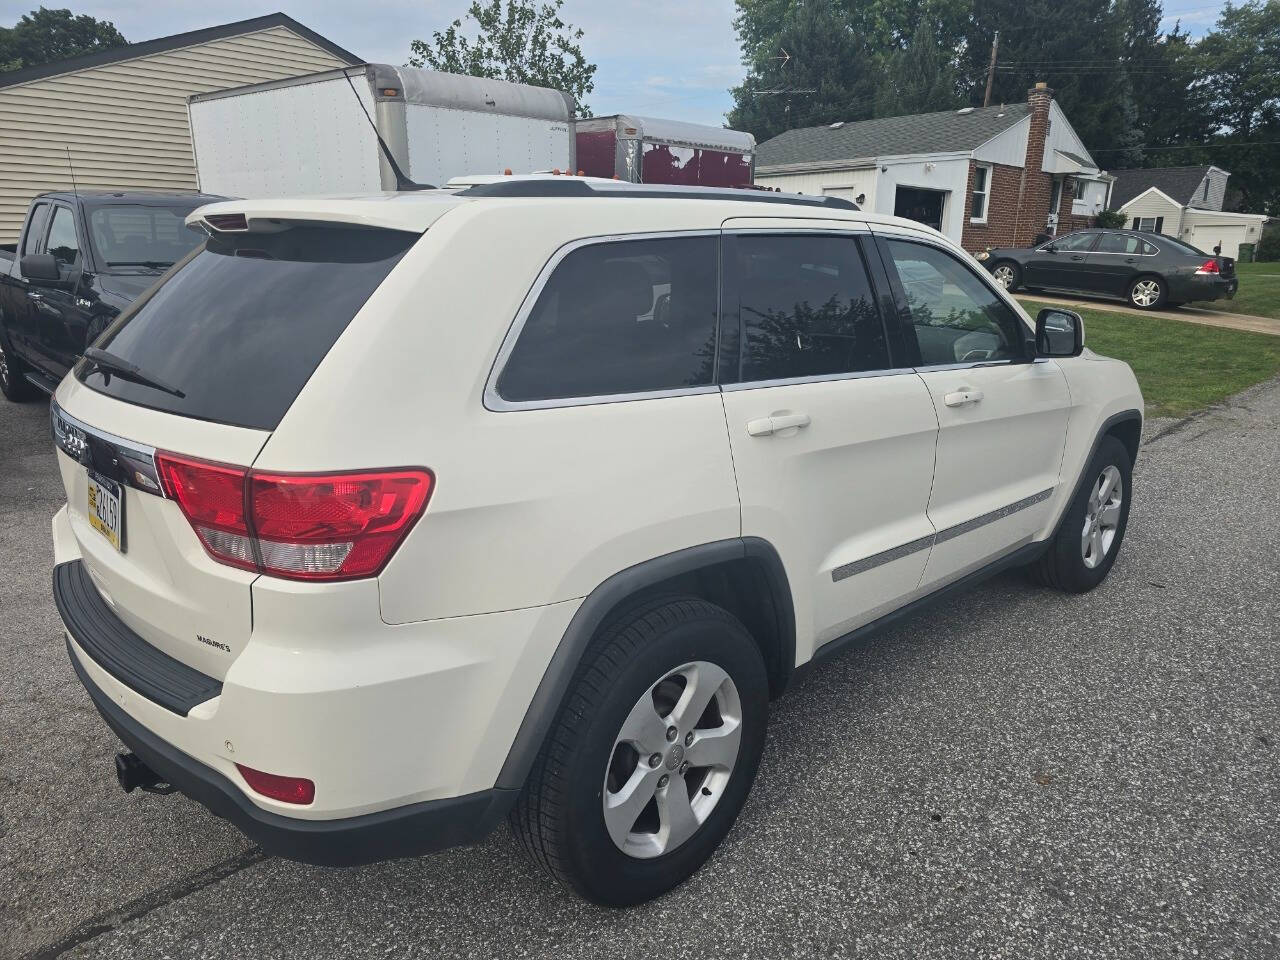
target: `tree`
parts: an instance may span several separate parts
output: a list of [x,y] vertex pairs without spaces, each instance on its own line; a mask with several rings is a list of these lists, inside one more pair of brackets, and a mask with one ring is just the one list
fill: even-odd
[[1124,55],[1124,21],[1116,0],[1077,0],[1068,7],[1050,0],[984,0],[974,5],[965,48],[965,72],[969,80],[971,103],[982,103],[992,36],[999,29],[999,62],[993,92],[993,102],[1022,103],[1036,81],[1046,81],[1087,148],[1108,148],[1107,162],[1118,167],[1141,160],[1142,131],[1137,127],[1134,95]]
[[[591,116],[583,97],[594,90],[595,65],[587,62],[580,47],[583,31],[565,23],[558,14],[564,0],[540,3],[529,0],[473,0],[464,19],[455,20],[443,31],[434,31],[431,43],[415,40],[411,42],[410,65],[448,72],[501,79],[563,90],[574,97],[578,116]],[[474,23],[475,35],[467,36],[463,20]]]
[[[728,116],[730,127],[750,132],[761,142],[789,129],[839,121],[860,120],[874,115],[874,104],[880,81],[879,53],[850,24],[844,13],[827,4],[798,5],[780,0],[739,0],[738,27],[749,72],[742,85],[732,90],[735,105]],[[765,22],[785,6],[777,23],[770,26]]]
[[963,104],[955,68],[951,58],[938,41],[937,24],[925,10],[907,46],[891,54],[888,59],[883,86],[875,104],[878,116],[897,116],[945,110],[959,107]]
[[23,16],[12,28],[0,28],[0,72],[52,62],[128,44],[112,23],[86,15],[73,15],[69,9],[50,9],[42,7]]

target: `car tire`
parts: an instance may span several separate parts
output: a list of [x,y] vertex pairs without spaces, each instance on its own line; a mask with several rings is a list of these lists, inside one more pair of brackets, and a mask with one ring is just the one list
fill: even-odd
[[29,398],[33,394],[33,389],[25,377],[25,366],[13,351],[6,331],[0,325],[0,393],[10,401],[19,402]]
[[[726,610],[696,598],[664,597],[642,603],[608,625],[592,643],[509,819],[525,852],[561,883],[592,902],[613,907],[631,906],[657,897],[684,881],[701,866],[731,828],[752,786],[764,745],[769,686],[761,653],[745,627]],[[707,706],[694,717],[699,701]]]
[[1167,296],[1167,285],[1162,278],[1148,274],[1136,278],[1130,285],[1127,296],[1130,305],[1139,309],[1152,310],[1159,308],[1164,304]]
[[991,271],[993,277],[999,285],[1009,292],[1014,292],[1022,283],[1022,272],[1018,264],[1009,260],[1001,260],[994,264]]
[[1128,449],[1115,437],[1105,436],[1086,467],[1085,480],[1069,505],[1046,551],[1028,570],[1036,583],[1071,593],[1083,593],[1092,590],[1107,576],[1121,549],[1132,499],[1132,465]]

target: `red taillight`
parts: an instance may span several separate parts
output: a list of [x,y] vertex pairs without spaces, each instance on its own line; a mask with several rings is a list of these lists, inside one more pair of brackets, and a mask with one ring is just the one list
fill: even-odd
[[226,563],[285,578],[307,580],[347,580],[377,575],[426,507],[434,484],[430,472],[414,469],[328,474],[269,474],[157,452],[156,461],[168,496],[175,500],[212,557]]
[[256,569],[257,565],[245,512],[245,493],[246,469],[190,459],[165,453],[156,455],[157,467],[168,496],[176,501],[206,549],[216,559],[241,568]]
[[1196,272],[1199,275],[1218,275],[1220,271],[1219,265],[1217,259],[1209,259],[1204,262]]
[[262,772],[237,763],[236,767],[250,787],[258,794],[286,803],[304,805],[312,803],[315,795],[315,785],[310,779],[283,776]]
[[302,579],[358,578],[377,574],[426,506],[432,485],[432,476],[421,469],[317,476],[278,475],[253,472],[250,476],[251,517],[264,572]]

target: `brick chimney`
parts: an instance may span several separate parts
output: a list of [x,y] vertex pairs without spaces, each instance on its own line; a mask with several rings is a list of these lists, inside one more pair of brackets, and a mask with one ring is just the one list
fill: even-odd
[[1050,108],[1053,98],[1053,92],[1043,80],[1028,90],[1028,98],[1030,121],[1027,138],[1024,167],[1021,178],[1014,240],[1016,245],[1028,245],[1045,229],[1052,186],[1052,177],[1043,172],[1044,152],[1050,125]]

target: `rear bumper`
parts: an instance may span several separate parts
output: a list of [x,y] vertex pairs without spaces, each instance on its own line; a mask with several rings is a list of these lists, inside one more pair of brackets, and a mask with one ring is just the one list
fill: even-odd
[[1181,279],[1181,283],[1177,282],[1171,283],[1170,298],[1181,302],[1198,301],[1210,301],[1235,298],[1239,282],[1237,277],[1205,276],[1193,275]]
[[267,852],[301,862],[331,866],[345,866],[418,855],[449,847],[477,842],[487,835],[510,809],[517,795],[515,791],[492,789],[453,798],[434,800],[364,815],[333,820],[300,820],[265,811],[251,803],[240,789],[221,774],[179,750],[136,721],[95,684],[81,664],[70,639],[67,647],[72,665],[99,713],[121,741],[166,781],[219,816],[233,823]]

